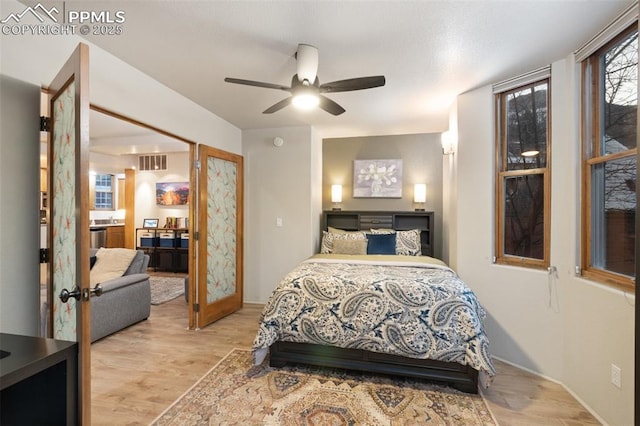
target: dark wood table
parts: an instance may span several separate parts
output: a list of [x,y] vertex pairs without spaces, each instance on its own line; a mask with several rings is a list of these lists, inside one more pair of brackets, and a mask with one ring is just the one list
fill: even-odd
[[9,354],[3,353],[0,362],[0,425],[26,424],[54,425],[77,425],[77,374],[78,346],[75,342],[0,333],[0,350]]

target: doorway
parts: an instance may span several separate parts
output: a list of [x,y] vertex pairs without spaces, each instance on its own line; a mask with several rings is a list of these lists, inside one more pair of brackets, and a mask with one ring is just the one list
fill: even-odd
[[[194,188],[192,171],[196,144],[160,130],[96,106],[91,106],[90,119],[90,192],[89,197],[91,234],[100,234],[101,239],[97,244],[107,247],[123,247],[143,250],[137,228],[143,228],[143,220],[150,217],[158,218],[160,228],[170,223],[181,231],[179,235],[186,243],[179,241],[174,252],[170,253],[171,262],[167,263],[166,257],[151,252],[149,275],[172,276],[183,281],[190,271],[192,251],[188,247],[188,225],[193,214],[191,203],[176,205],[161,205],[156,203],[156,182],[185,182]],[[47,262],[49,208],[47,202],[48,170],[47,147],[47,132],[41,132],[40,184],[41,249],[40,290],[40,330],[43,337],[52,336],[50,307],[55,296],[49,286]],[[161,155],[167,159],[164,169],[139,170],[140,156]],[[48,94],[42,91],[41,115],[48,118]],[[189,323],[189,307],[185,302],[184,316],[180,318]]]

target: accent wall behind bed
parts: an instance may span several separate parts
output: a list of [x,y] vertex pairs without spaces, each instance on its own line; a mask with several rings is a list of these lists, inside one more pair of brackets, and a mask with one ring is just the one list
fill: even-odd
[[[434,213],[434,225],[436,229],[442,229],[442,212],[443,158],[439,133],[405,135],[340,138],[324,139],[322,151],[323,162],[322,169],[322,210],[330,210],[334,207],[330,195],[331,185],[340,183],[343,187],[343,201],[339,207],[343,210],[396,211],[412,211],[417,207],[413,202],[413,187],[415,183],[427,183],[427,198],[423,208]],[[353,162],[357,159],[401,159],[403,163],[403,185],[401,198],[353,198]],[[442,258],[442,233],[437,232],[434,241],[434,257]]]

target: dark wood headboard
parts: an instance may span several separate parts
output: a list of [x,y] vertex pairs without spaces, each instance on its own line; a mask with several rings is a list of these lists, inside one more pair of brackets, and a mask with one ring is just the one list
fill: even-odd
[[328,226],[348,231],[368,230],[372,228],[382,228],[398,230],[404,230],[421,229],[421,249],[422,255],[429,256],[433,256],[434,227],[433,212],[411,211],[348,211],[328,210],[323,212],[322,230],[328,230]]

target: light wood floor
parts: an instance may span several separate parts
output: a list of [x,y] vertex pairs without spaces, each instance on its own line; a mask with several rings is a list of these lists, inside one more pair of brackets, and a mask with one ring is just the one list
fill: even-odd
[[[149,319],[94,343],[92,347],[92,425],[148,424],[181,395],[233,348],[251,348],[261,310],[261,305],[246,305],[242,310],[198,331],[187,331],[187,307],[183,297],[162,305],[151,307],[151,315]],[[576,425],[599,424],[563,387],[496,360],[498,374],[490,388],[483,392],[490,408],[500,425]]]

